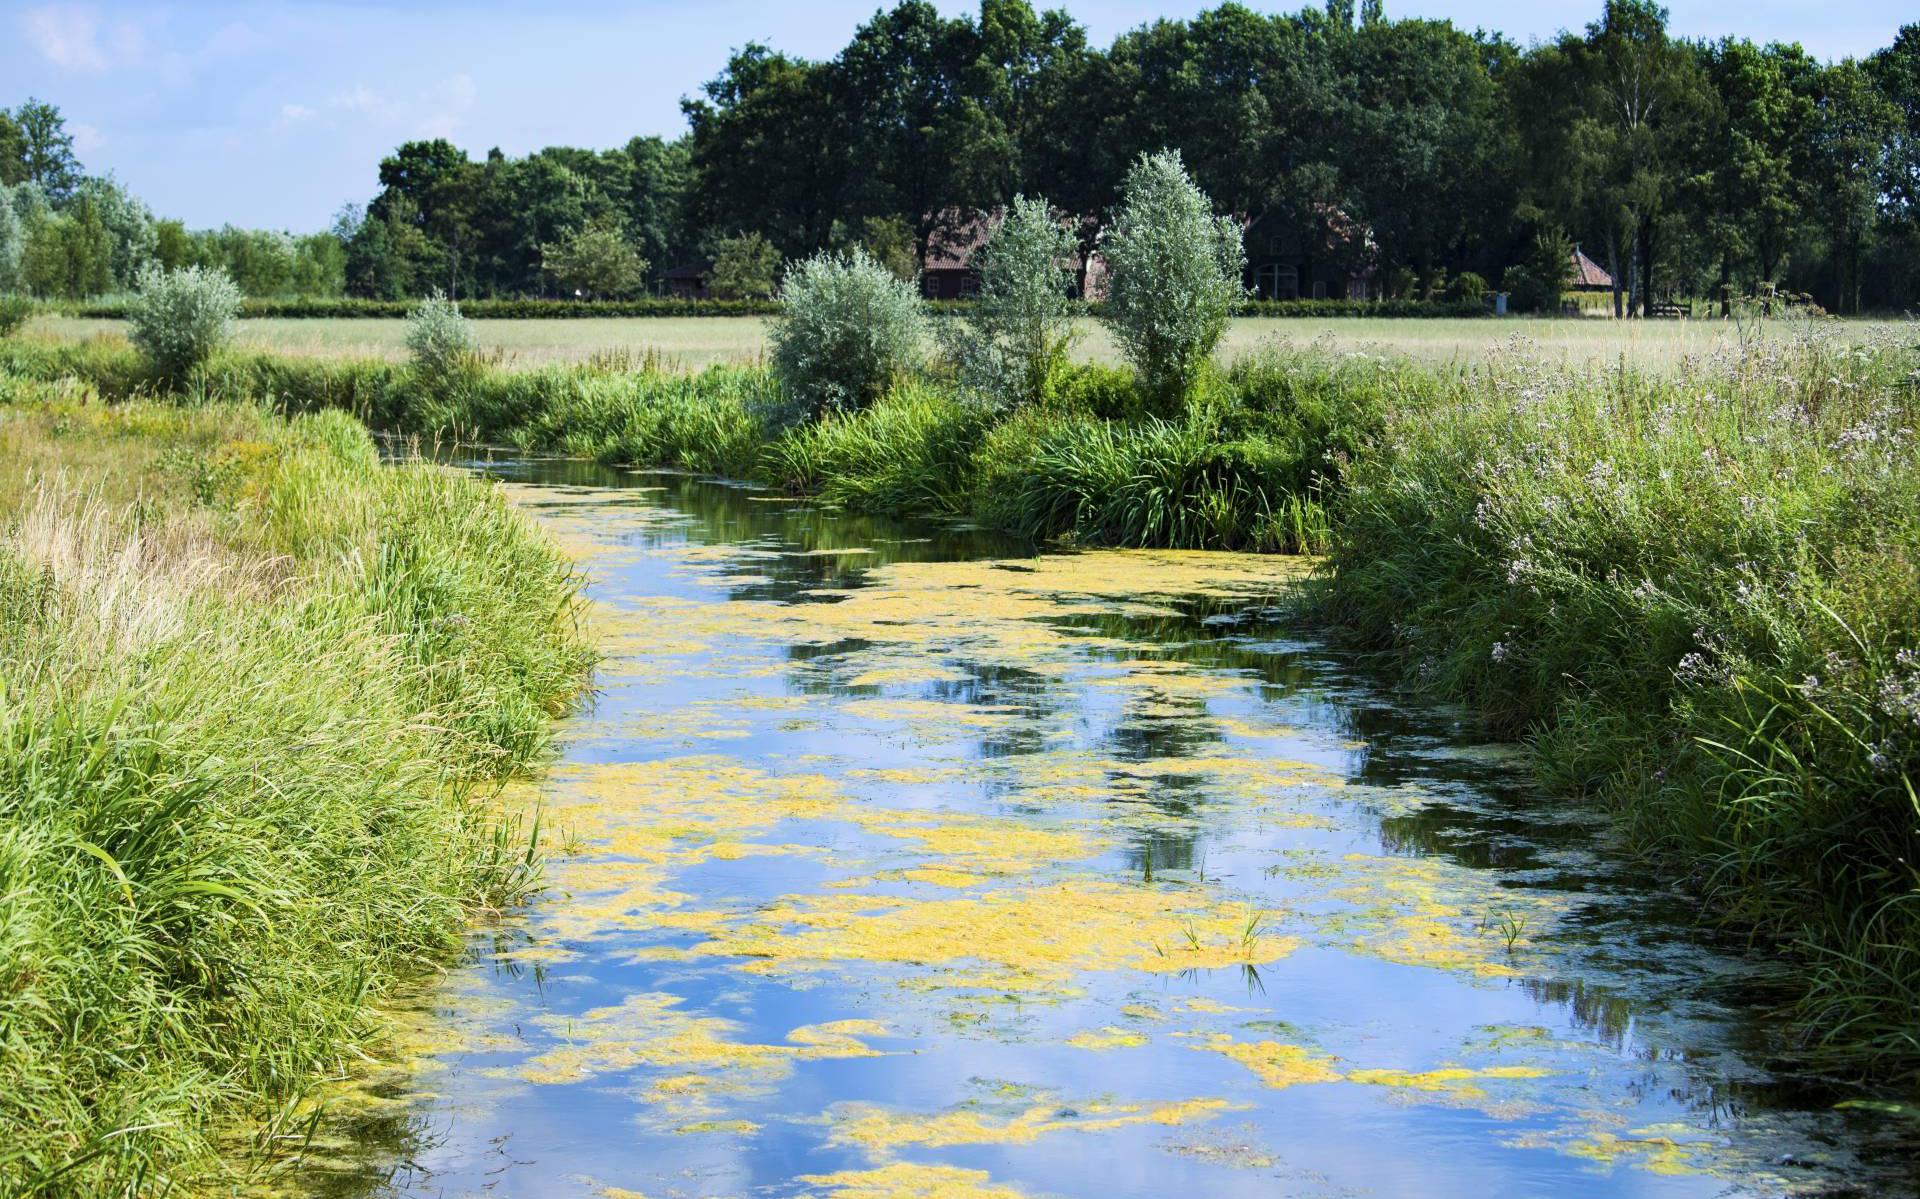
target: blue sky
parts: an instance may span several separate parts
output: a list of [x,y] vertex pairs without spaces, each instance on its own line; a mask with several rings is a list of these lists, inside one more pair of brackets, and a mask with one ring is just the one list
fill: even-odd
[[[643,133],[676,134],[684,128],[677,102],[718,71],[730,48],[754,39],[806,56],[829,57],[876,8],[876,0],[593,3],[587,0],[429,2],[75,3],[14,0],[0,5],[0,106],[34,95],[62,107],[88,169],[113,172],[161,213],[201,227],[225,222],[305,231],[323,227],[343,203],[371,196],[378,158],[407,138],[446,136],[478,155],[494,144],[513,154],[556,143],[604,147]],[[1677,34],[1797,41],[1822,59],[1864,54],[1890,43],[1902,19],[1915,20],[1911,0],[1671,0],[1672,27]],[[1462,27],[1498,29],[1523,42],[1585,25],[1601,7],[1599,0],[1386,0],[1389,15],[1447,17]],[[1183,0],[1063,0],[1099,44],[1158,15],[1183,16],[1211,5]],[[947,13],[972,9],[964,0],[938,0]],[[1297,9],[1296,3],[1255,5],[1259,10]]]

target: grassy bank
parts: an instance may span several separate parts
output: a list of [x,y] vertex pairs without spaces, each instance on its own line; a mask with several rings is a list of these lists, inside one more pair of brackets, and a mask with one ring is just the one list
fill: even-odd
[[363,1003],[447,954],[473,912],[510,901],[528,884],[528,832],[495,814],[496,787],[541,757],[551,723],[577,696],[588,660],[572,623],[576,581],[555,551],[484,485],[429,466],[380,467],[366,431],[343,411],[283,419],[251,405],[102,404],[91,385],[0,378],[0,1050],[0,1194],[17,1195],[159,1194],[217,1177],[223,1131],[272,1118],[359,1035]]
[[[1920,352],[1911,329],[1837,325],[1731,345],[1660,372],[1547,362],[1520,346],[1458,371],[1392,357],[1274,349],[1214,371],[1182,402],[1156,405],[1119,369],[1084,363],[1067,369],[1044,404],[1005,413],[963,402],[938,376],[901,383],[865,412],[805,421],[763,368],[736,365],[685,375],[611,358],[583,366],[510,372],[482,366],[430,388],[402,365],[226,354],[187,382],[201,402],[256,395],[293,412],[343,406],[384,428],[756,479],[858,510],[966,518],[1047,542],[1326,552],[1329,566],[1313,599],[1320,617],[1427,694],[1476,704],[1497,728],[1528,741],[1545,783],[1608,804],[1649,857],[1698,891],[1710,915],[1733,923],[1799,964],[1805,1059],[1849,1077],[1920,1081],[1920,705]],[[130,354],[112,346],[0,345],[0,369],[42,379],[79,378],[117,397],[151,388]]]
[[1493,363],[1447,389],[1426,409],[1395,413],[1384,436],[1346,475],[1321,600],[1323,614],[1398,664],[1423,691],[1476,704],[1500,729],[1529,739],[1542,779],[1560,791],[1590,794],[1617,813],[1637,844],[1705,899],[1706,909],[1792,955],[1801,964],[1800,1028],[1812,1060],[1841,1074],[1920,1084],[1920,481],[1920,356],[1911,337],[1863,345],[1816,339],[1706,362],[1668,383],[1622,373],[1574,374],[1520,361]]

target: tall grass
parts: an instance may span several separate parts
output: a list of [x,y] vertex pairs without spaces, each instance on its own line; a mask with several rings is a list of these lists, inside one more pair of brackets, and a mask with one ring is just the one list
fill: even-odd
[[573,626],[576,580],[555,551],[484,485],[428,467],[381,468],[365,430],[343,412],[281,420],[253,407],[101,406],[93,395],[13,380],[0,391],[0,630],[0,1193],[19,1195],[149,1194],[203,1181],[223,1169],[213,1145],[234,1120],[277,1111],[355,1038],[364,1002],[445,954],[474,910],[509,902],[528,885],[529,853],[490,800],[499,782],[534,762],[583,681],[587,654]]
[[1396,412],[1378,451],[1353,463],[1335,524],[1323,612],[1395,658],[1421,688],[1478,704],[1501,729],[1530,738],[1543,778],[1562,790],[1591,793],[1614,808],[1641,846],[1696,888],[1712,911],[1791,949],[1806,965],[1800,1023],[1813,1056],[1835,1069],[1920,1080],[1920,692],[1920,355],[1895,338],[1859,345],[1815,337],[1696,362],[1669,382],[1626,373],[1547,371],[1524,359],[1494,361],[1418,408]]

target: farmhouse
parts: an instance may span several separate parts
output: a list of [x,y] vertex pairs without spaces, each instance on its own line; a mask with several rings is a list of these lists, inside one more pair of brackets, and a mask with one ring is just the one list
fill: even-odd
[[1283,211],[1271,208],[1246,223],[1243,236],[1247,259],[1245,284],[1257,300],[1327,299],[1332,298],[1366,300],[1376,294],[1372,238],[1367,227],[1336,208],[1323,207],[1306,226]]

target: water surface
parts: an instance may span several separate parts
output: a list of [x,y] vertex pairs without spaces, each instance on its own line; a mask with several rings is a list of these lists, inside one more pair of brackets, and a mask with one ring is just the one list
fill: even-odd
[[1034,555],[982,534],[836,516],[775,494],[671,475],[622,475],[570,463],[495,466],[589,570],[606,659],[595,705],[566,727],[561,762],[539,790],[553,861],[548,894],[484,935],[407,1028],[418,1060],[333,1098],[345,1145],[322,1136],[302,1171],[308,1190],[339,1196],[1014,1198],[1018,1196],[1689,1196],[1901,1192],[1913,1183],[1896,1159],[1858,1160],[1870,1123],[1824,1111],[1768,1075],[1765,972],[1690,928],[1685,908],[1626,865],[1593,812],[1533,793],[1506,747],[1486,743],[1460,714],[1409,706],[1285,619],[1277,604],[1301,568],[1281,558],[1160,552]]

